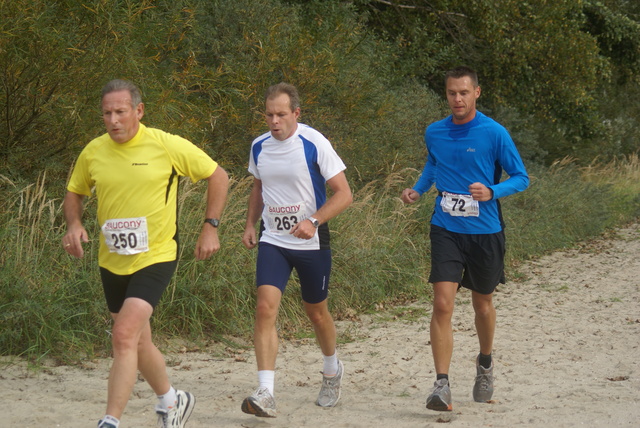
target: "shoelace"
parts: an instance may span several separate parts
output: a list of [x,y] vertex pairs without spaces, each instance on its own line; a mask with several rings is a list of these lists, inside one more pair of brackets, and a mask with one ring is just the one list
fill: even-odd
[[477,376],[479,383],[480,381],[479,388],[481,390],[487,390],[489,386],[490,382],[490,379],[488,374],[482,374]]
[[272,397],[271,395],[267,389],[259,389],[261,390],[257,391],[256,397],[261,404],[263,404],[271,406],[272,404]]

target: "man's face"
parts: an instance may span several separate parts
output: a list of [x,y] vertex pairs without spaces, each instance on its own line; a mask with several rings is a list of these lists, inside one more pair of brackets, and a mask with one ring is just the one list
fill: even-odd
[[132,99],[128,90],[123,90],[105,94],[102,100],[102,113],[104,124],[111,139],[118,143],[125,143],[131,140],[135,136],[138,131],[140,121],[144,113],[144,104],[140,103],[137,107],[132,107]]
[[293,112],[290,106],[290,97],[286,94],[280,94],[272,98],[267,99],[265,104],[266,106],[265,116],[267,124],[273,137],[281,141],[285,140],[293,135],[297,128],[297,120],[300,114],[300,108],[296,108]]
[[453,117],[454,124],[464,124],[475,118],[476,110],[476,101],[480,95],[480,86],[474,87],[470,77],[465,76],[461,78],[449,78],[446,83],[446,90],[448,103],[451,109]]

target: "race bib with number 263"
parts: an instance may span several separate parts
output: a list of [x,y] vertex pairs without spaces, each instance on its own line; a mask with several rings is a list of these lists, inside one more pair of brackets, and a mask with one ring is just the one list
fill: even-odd
[[266,205],[264,211],[264,215],[266,222],[266,229],[271,233],[275,235],[284,235],[288,234],[294,225],[306,219],[307,215],[304,203],[301,202],[279,206]]

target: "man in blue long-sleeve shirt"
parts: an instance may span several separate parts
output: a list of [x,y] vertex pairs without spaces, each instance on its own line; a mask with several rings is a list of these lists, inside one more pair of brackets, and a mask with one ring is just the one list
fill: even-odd
[[[429,282],[433,283],[434,292],[430,336],[437,378],[432,392],[427,399],[427,409],[447,411],[453,410],[448,373],[453,350],[453,335],[451,322],[457,290],[462,286],[471,290],[480,351],[476,361],[476,376],[473,391],[474,400],[480,402],[490,401],[493,393],[493,362],[491,357],[496,321],[496,312],[491,299],[498,283],[504,283],[504,258],[505,250],[504,225],[498,199],[525,190],[529,183],[527,172],[513,141],[505,128],[476,109],[476,101],[481,93],[476,72],[465,66],[448,71],[445,78],[447,99],[452,112],[450,116],[427,127],[425,138],[428,154],[427,162],[419,179],[413,188],[403,189],[402,198],[405,203],[414,203],[435,184],[438,194],[431,222],[431,271]],[[503,171],[509,176],[501,182]]]

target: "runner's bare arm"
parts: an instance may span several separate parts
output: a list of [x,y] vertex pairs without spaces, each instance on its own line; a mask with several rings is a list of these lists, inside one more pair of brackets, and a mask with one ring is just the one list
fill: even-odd
[[[318,220],[319,224],[325,223],[339,214],[347,208],[352,203],[353,199],[352,193],[344,172],[341,172],[336,175],[327,181],[327,183],[333,194],[328,199],[320,209],[310,216]],[[309,239],[314,236],[316,229],[310,221],[304,221],[295,225],[290,233],[302,239]]]
[[83,257],[84,253],[82,246],[82,242],[88,242],[88,235],[82,224],[83,203],[85,196],[83,195],[68,191],[64,198],[63,209],[64,215],[67,227],[67,231],[62,240],[63,248],[71,255],[79,258]]
[[[227,173],[222,167],[218,166],[214,172],[207,180],[208,184],[207,191],[207,205],[205,214],[205,218],[220,219],[226,202],[229,181]],[[194,254],[197,260],[205,260],[220,249],[220,244],[218,234],[218,228],[207,223],[203,223],[201,232],[197,242]]]
[[257,244],[257,237],[255,225],[259,220],[264,207],[264,203],[262,197],[262,182],[258,179],[254,179],[253,186],[249,198],[247,215],[247,219],[243,236],[242,241],[246,248],[250,249],[255,247]]

